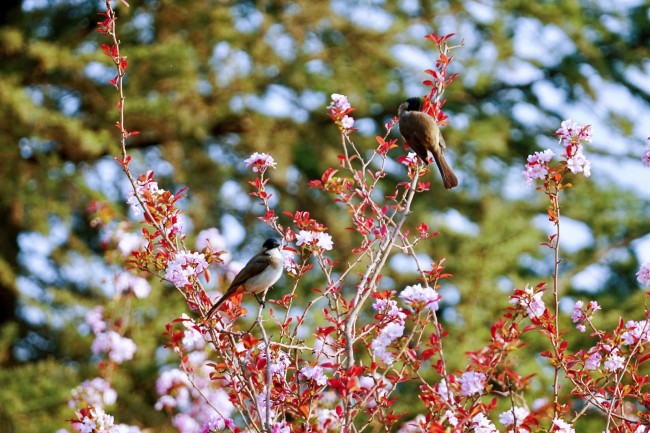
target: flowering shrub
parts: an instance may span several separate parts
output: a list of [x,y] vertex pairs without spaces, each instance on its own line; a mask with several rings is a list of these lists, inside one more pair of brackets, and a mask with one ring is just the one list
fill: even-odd
[[[171,284],[186,303],[188,313],[169,322],[165,330],[167,345],[178,357],[178,365],[161,372],[156,385],[156,409],[169,413],[172,425],[182,433],[229,431],[303,432],[374,431],[396,429],[405,432],[497,432],[496,419],[509,432],[548,431],[574,433],[573,425],[590,406],[604,414],[604,432],[645,431],[650,421],[640,408],[648,409],[647,378],[639,369],[646,358],[642,350],[650,338],[650,321],[621,320],[615,330],[600,330],[593,321],[600,308],[594,301],[577,301],[570,316],[580,333],[590,329],[593,346],[569,352],[568,330],[559,327],[560,197],[577,173],[588,177],[592,168],[583,146],[591,141],[591,127],[564,120],[556,133],[562,149],[538,152],[528,157],[523,174],[526,184],[535,185],[548,197],[548,217],[556,230],[544,245],[554,254],[554,280],[514,290],[503,314],[491,327],[491,337],[484,347],[467,353],[466,369],[450,371],[445,357],[446,333],[438,319],[441,282],[452,276],[444,271],[444,259],[425,264],[416,253],[417,246],[438,236],[423,222],[410,220],[412,203],[430,188],[422,179],[430,170],[413,153],[397,156],[397,139],[388,139],[397,119],[391,120],[370,153],[354,144],[354,109],[346,96],[334,93],[326,110],[342,134],[338,168],[329,168],[309,186],[321,191],[349,212],[347,224],[358,242],[351,252],[335,251],[336,239],[307,210],[275,211],[267,188],[277,164],[270,154],[254,153],[242,163],[250,169],[252,194],[265,209],[259,220],[283,239],[288,294],[269,300],[270,309],[260,305],[255,315],[244,307],[242,296],[233,296],[215,316],[206,317],[215,298],[204,286],[212,271],[230,262],[222,235],[212,227],[199,232],[195,252],[186,246],[178,202],[184,195],[161,189],[151,171],[137,178],[132,175],[125,140],[138,132],[125,130],[122,82],[128,63],[120,53],[111,3],[106,1],[107,10],[99,29],[113,39],[104,49],[118,70],[112,82],[120,93],[119,105],[122,154],[117,160],[133,187],[127,203],[143,221],[142,239],[115,242],[132,274],[116,280],[118,298],[147,296],[150,290],[140,275],[153,275]],[[104,410],[119,398],[106,379],[96,377],[73,390],[70,406],[76,411],[71,428],[81,432],[136,432],[139,428],[117,425]],[[87,323],[95,337],[90,350],[102,360],[104,373],[131,359],[137,349],[118,320],[108,320],[101,306],[88,312]],[[516,352],[525,344],[521,336],[534,333],[545,339],[546,349],[539,354],[553,371],[553,387],[546,400],[530,402],[525,398],[532,378],[521,374],[514,360]],[[447,73],[454,47],[447,43],[452,36],[427,35],[439,51],[435,70],[427,70],[429,91],[423,109],[442,125],[446,123],[442,95],[457,75]],[[418,268],[418,278],[404,288],[379,289],[385,263],[395,250],[408,255]],[[425,409],[423,414],[401,414],[393,409],[399,386],[412,383]],[[318,272],[324,282],[306,303],[296,299],[305,277]],[[401,181],[390,183],[385,169],[394,157],[401,165]],[[643,285],[650,283],[650,264],[645,264],[636,276]],[[430,370],[435,379],[426,379],[422,369]],[[244,327],[244,315],[254,322]]]

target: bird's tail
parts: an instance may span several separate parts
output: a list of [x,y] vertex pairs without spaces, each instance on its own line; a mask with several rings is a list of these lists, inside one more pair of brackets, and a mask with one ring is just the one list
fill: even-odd
[[450,189],[458,186],[458,180],[456,176],[451,168],[448,164],[441,150],[438,152],[433,152],[435,162],[441,174],[443,180],[443,184],[446,189]]
[[218,299],[208,312],[206,316],[206,319],[210,319],[215,312],[216,312],[223,302],[229,298],[232,293],[227,292],[219,299]]

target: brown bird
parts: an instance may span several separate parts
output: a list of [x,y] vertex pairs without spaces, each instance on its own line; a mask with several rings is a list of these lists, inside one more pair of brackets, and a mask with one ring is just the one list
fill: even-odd
[[446,147],[444,139],[435,120],[427,114],[420,111],[422,103],[421,98],[414,97],[408,99],[400,105],[398,109],[399,123],[399,130],[404,139],[408,142],[410,146],[422,161],[428,164],[428,150],[432,153],[437,166],[442,176],[444,186],[447,190],[458,186],[458,179],[446,161],[443,152]]
[[209,319],[224,301],[234,294],[242,287],[244,293],[257,295],[269,289],[272,285],[276,283],[282,274],[283,266],[283,258],[279,248],[280,244],[276,239],[270,238],[264,242],[261,252],[252,257],[244,267],[235,277],[227,290],[224,294],[210,309],[206,317]]

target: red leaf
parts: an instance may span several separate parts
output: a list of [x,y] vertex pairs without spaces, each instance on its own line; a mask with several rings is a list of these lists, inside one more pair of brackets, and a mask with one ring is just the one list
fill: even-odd
[[420,358],[425,361],[429,359],[435,354],[439,351],[436,349],[426,349],[421,353]]

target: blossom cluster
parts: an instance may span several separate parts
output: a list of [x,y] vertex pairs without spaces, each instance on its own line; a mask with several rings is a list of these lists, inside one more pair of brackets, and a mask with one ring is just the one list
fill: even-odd
[[485,387],[486,381],[486,377],[484,373],[477,372],[473,371],[465,371],[458,380],[461,390],[461,396],[468,396],[476,394],[479,395],[483,394]]
[[[212,227],[202,230],[197,234],[195,242],[196,249],[200,251],[204,250],[208,250],[212,252],[220,252],[225,250],[227,246],[226,241],[224,237],[217,228]],[[225,262],[229,260],[230,256],[221,254],[220,259]]]
[[534,319],[540,318],[543,315],[547,308],[542,298],[544,291],[543,287],[538,287],[534,289],[531,287],[527,286],[524,290],[517,289],[511,297],[509,302],[514,305],[524,308],[529,318]]
[[312,381],[319,386],[324,386],[327,382],[327,377],[324,373],[323,367],[317,365],[315,366],[306,365],[300,369],[300,376],[305,379]]
[[229,417],[234,411],[234,406],[230,401],[228,392],[223,386],[223,382],[212,380],[211,375],[213,369],[206,352],[207,344],[198,324],[184,314],[177,321],[183,323],[181,343],[184,353],[183,369],[177,368],[169,368],[161,373],[156,382],[156,388],[159,398],[153,407],[157,410],[166,410],[174,412],[171,422],[180,433],[190,433],[219,431],[225,428],[234,428],[234,422]]
[[86,380],[71,391],[71,398],[68,402],[68,406],[72,409],[79,409],[88,406],[99,407],[103,407],[107,405],[111,405],[115,403],[117,399],[117,394],[108,381],[100,377],[97,377],[92,379]]
[[640,269],[637,273],[636,275],[637,277],[637,281],[644,286],[650,286],[650,262],[646,262],[641,265]]
[[314,231],[300,230],[296,236],[296,246],[306,246],[313,249],[320,250],[332,250],[333,246],[333,241],[331,236],[327,233]]
[[[560,143],[563,147],[562,157],[564,157],[563,166],[574,174],[582,172],[585,177],[589,177],[591,173],[591,163],[584,153],[583,144],[592,141],[591,125],[580,125],[569,119],[562,122],[560,127],[555,134],[559,139]],[[549,165],[555,154],[551,149],[547,149],[528,156],[524,171],[522,173],[527,184],[531,187],[536,179],[543,180],[549,179],[549,174],[553,172]]]
[[580,125],[568,119],[561,123],[561,128],[556,131],[556,135],[565,149],[563,156],[566,160],[567,168],[574,174],[583,172],[586,177],[590,177],[591,163],[584,154],[583,149],[583,143],[587,143],[592,141],[592,133],[590,125]]
[[354,118],[348,115],[354,110],[345,95],[335,93],[331,95],[331,103],[326,107],[329,111],[329,115],[343,133],[348,134],[354,131],[353,127],[354,125]]
[[437,311],[439,307],[438,302],[443,297],[431,287],[422,287],[420,283],[416,285],[408,286],[398,295],[407,305],[410,310],[417,312],[427,310],[431,312]]
[[130,339],[121,335],[116,331],[109,328],[102,315],[103,307],[97,307],[88,311],[86,315],[86,322],[96,336],[91,346],[91,350],[94,355],[106,354],[109,360],[117,364],[120,364],[133,358],[136,348],[136,344]]
[[475,433],[498,433],[496,427],[489,419],[486,415],[482,413],[478,413],[471,419],[473,431]]
[[526,167],[523,173],[528,186],[532,186],[535,179],[545,180],[549,172],[548,164],[556,154],[551,149],[547,149],[541,152],[536,152],[532,155],[528,155]]
[[499,422],[506,426],[517,425],[521,425],[531,412],[527,407],[515,406],[509,410],[504,412],[499,415]]
[[[141,433],[142,431],[139,427],[122,424],[115,424],[113,416],[106,413],[104,409],[100,407],[95,407],[90,405],[75,412],[78,418],[71,420],[74,431],[80,433]],[[59,429],[55,433],[70,433],[65,429]]]
[[255,152],[248,158],[244,162],[247,167],[252,167],[253,172],[260,173],[264,173],[267,168],[276,168],[277,164],[272,156],[268,154]]
[[134,275],[129,272],[120,272],[115,278],[115,289],[118,294],[125,295],[132,293],[137,298],[142,299],[147,297],[151,291],[151,287],[149,283],[146,279]]
[[196,252],[184,251],[178,251],[175,255],[173,259],[168,262],[165,275],[166,279],[179,288],[183,288],[194,283],[202,273],[209,267],[204,254]]
[[91,346],[91,350],[93,354],[106,354],[109,360],[117,364],[119,364],[132,359],[136,350],[136,345],[130,338],[124,337],[117,332],[112,330],[111,330],[97,334]]
[[392,365],[395,361],[394,355],[386,349],[395,340],[403,336],[406,314],[397,306],[397,302],[390,299],[380,298],[373,303],[373,307],[379,314],[381,318],[380,325],[383,325],[379,334],[371,343],[371,349],[375,357],[386,365]]
[[552,430],[553,432],[562,433],[575,433],[575,431],[570,423],[568,423],[565,421],[561,419],[556,418],[552,420],[553,426]]
[[583,308],[585,302],[578,300],[575,304],[571,316],[573,323],[576,323],[576,328],[581,332],[585,332],[586,329],[585,322],[591,319],[591,316],[597,311],[601,309],[600,305],[595,301],[591,301],[588,303],[586,308]]
[[137,216],[141,215],[141,207],[138,199],[145,200],[145,197],[149,197],[154,201],[165,191],[159,188],[158,183],[154,178],[154,172],[151,170],[136,180],[135,186],[135,190],[129,190],[127,202],[131,207],[133,213]]

